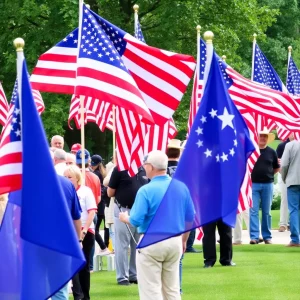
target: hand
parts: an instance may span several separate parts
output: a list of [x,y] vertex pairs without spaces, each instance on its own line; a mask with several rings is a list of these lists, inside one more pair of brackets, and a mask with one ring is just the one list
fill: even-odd
[[123,212],[121,212],[119,213],[119,217],[120,221],[124,223],[128,223],[129,216],[127,211]]
[[281,163],[281,159],[279,157],[278,159],[278,163],[280,164]]
[[186,250],[187,244],[186,242],[182,242],[183,251],[183,255],[184,254]]
[[84,240],[85,237],[87,232],[84,230],[82,230],[81,233],[81,238],[79,239]]

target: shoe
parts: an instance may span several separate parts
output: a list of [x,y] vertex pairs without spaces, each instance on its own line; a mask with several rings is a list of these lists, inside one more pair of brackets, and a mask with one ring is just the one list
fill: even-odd
[[267,244],[273,244],[271,239],[267,240],[264,240],[264,243]]
[[118,285],[127,286],[131,285],[131,283],[127,280],[122,281],[118,282]]
[[231,245],[242,245],[242,242],[236,242]]
[[196,249],[192,247],[192,248],[186,250],[185,253],[200,253],[203,251],[199,250],[196,250]]
[[236,263],[232,262],[231,262],[227,264],[222,264],[222,266],[236,266]]
[[218,239],[217,242],[218,243],[220,244],[220,239]]
[[295,243],[291,242],[287,245],[285,246],[288,247],[300,247],[300,244]]
[[138,281],[136,280],[129,280],[129,283],[132,284],[138,284]]
[[108,248],[105,249],[100,251],[99,255],[101,256],[110,255],[111,253],[108,249]]
[[259,238],[258,243],[263,243],[264,241],[264,239],[263,238]]
[[257,244],[260,243],[256,240],[250,240],[250,244]]
[[287,229],[287,227],[283,225],[280,226],[278,231],[281,232],[285,232]]
[[212,268],[214,266],[207,264],[206,264],[202,267],[205,268]]

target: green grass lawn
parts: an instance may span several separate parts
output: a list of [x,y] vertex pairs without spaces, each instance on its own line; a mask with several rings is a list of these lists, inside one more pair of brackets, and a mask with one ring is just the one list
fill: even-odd
[[[183,263],[183,300],[194,300],[205,299],[218,300],[264,299],[277,300],[300,299],[299,289],[300,267],[300,248],[287,248],[282,245],[243,245],[234,248],[233,260],[238,265],[235,267],[221,267],[218,262],[212,269],[203,269],[203,258],[202,253],[198,254],[186,254]],[[103,271],[91,274],[91,299],[96,300],[113,300],[117,299],[128,300],[138,300],[138,289],[136,285],[125,287],[116,285],[115,272]]]

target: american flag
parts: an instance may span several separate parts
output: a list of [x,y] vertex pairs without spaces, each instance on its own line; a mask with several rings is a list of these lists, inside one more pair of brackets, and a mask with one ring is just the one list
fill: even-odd
[[134,35],[136,39],[144,43],[146,43],[146,42],[143,35],[141,28],[140,22],[139,22],[137,14],[136,13],[135,22],[135,28]]
[[[99,127],[102,132],[106,129],[113,130],[112,112],[112,104],[108,102],[102,101],[98,99],[94,99],[93,97],[84,96],[84,124],[89,123],[87,122],[92,122],[96,123]],[[70,121],[73,119],[77,128],[81,127],[81,123],[80,117],[81,119],[80,108],[80,98],[73,95],[71,100],[70,111],[68,121],[70,127]]]
[[[146,135],[144,139],[144,155],[154,150],[160,150],[164,152],[166,151],[167,143],[168,145],[169,140],[174,138],[177,133],[177,129],[174,120],[171,118],[163,124],[157,125],[156,124],[147,126],[147,131]],[[134,34],[135,38],[144,43],[146,43],[141,28],[141,26],[138,19],[138,15],[136,13],[135,18],[135,30]]]
[[[97,30],[96,35],[100,34],[100,43],[104,44],[100,46],[98,51],[105,51],[99,59],[97,63],[93,60],[92,69],[97,65],[102,72],[97,75],[102,75],[107,81],[110,77],[111,66],[114,65],[115,74],[122,74],[123,78],[119,81],[118,85],[125,83],[126,77],[133,85],[132,81],[135,83],[147,105],[156,124],[162,124],[170,118],[178,106],[193,73],[195,65],[193,57],[189,56],[176,54],[163,50],[151,47],[139,41],[130,35],[83,6],[83,30],[86,22],[92,26],[86,25],[88,29],[87,33],[81,43],[84,47],[80,49],[79,59],[83,63],[78,62],[78,72],[77,77],[81,83],[76,88],[80,90],[75,94],[84,94],[79,91],[92,88],[84,80],[85,77],[84,68],[90,60],[89,51],[93,56],[94,48],[94,44],[91,48],[87,47],[92,44],[89,37],[88,32],[92,32],[93,28]],[[106,65],[101,61],[108,58],[110,62]],[[102,99],[102,97],[97,97],[97,91],[95,91],[94,97]],[[133,77],[130,80],[127,74],[129,74]],[[83,72],[82,77],[80,72],[81,67]],[[85,43],[87,39],[90,43]],[[134,97],[129,100],[133,101]],[[104,45],[105,50],[102,49]],[[83,52],[85,48],[87,51]]]
[[[286,93],[288,92],[287,88],[285,87],[276,71],[266,57],[257,44],[255,43],[253,59],[253,80],[264,85],[269,87],[274,90],[280,91]],[[277,132],[278,136],[281,140],[285,140],[292,132],[279,122],[276,123],[271,121],[267,118],[260,116],[262,123],[258,123],[258,127],[263,128],[262,125],[266,126],[269,123],[268,129],[271,130],[278,126]],[[294,106],[297,106],[297,103],[295,101]],[[299,107],[297,107],[297,108],[299,112]]]
[[300,72],[295,63],[292,57],[293,56],[290,56],[288,65],[287,76],[287,88],[289,93],[297,97],[300,97]]
[[3,88],[1,82],[0,83],[0,125],[4,126],[6,124],[7,116],[9,108],[6,96]]
[[201,39],[200,40],[199,50],[197,52],[197,60],[196,71],[194,75],[194,79],[192,95],[190,106],[190,109],[188,123],[188,136],[191,128],[198,109],[202,93],[203,85],[204,74],[206,62],[206,46],[205,42]]
[[39,57],[37,64],[30,79],[33,90],[34,89],[45,92],[51,92],[58,93],[73,94],[76,81],[77,60],[78,48],[78,28],[70,33],[60,42]]
[[10,115],[9,115],[2,134],[0,144],[0,194],[2,194],[17,190],[21,188],[22,178],[22,154],[21,131],[21,127],[20,108],[18,91],[17,90],[18,86],[16,81],[14,88],[10,105]]

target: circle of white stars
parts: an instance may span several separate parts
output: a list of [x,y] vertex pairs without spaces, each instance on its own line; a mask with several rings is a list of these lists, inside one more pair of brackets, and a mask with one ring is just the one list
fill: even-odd
[[218,115],[218,111],[212,108],[210,112],[209,111],[209,116],[204,116],[202,115],[200,119],[201,125],[197,127],[195,131],[198,137],[196,144],[198,148],[203,148],[203,153],[206,159],[210,157],[215,159],[216,162],[225,162],[235,155],[236,151],[235,150],[238,144],[237,139],[233,140],[232,148],[228,149],[225,153],[224,151],[213,153],[213,150],[205,147],[203,138],[202,137],[204,133],[205,128],[204,127],[205,123],[215,118],[220,120],[222,122],[220,125],[223,131],[227,126],[233,129],[236,136],[236,131],[233,125],[233,120],[235,116],[230,114],[229,113],[226,107],[225,107],[222,114]]

